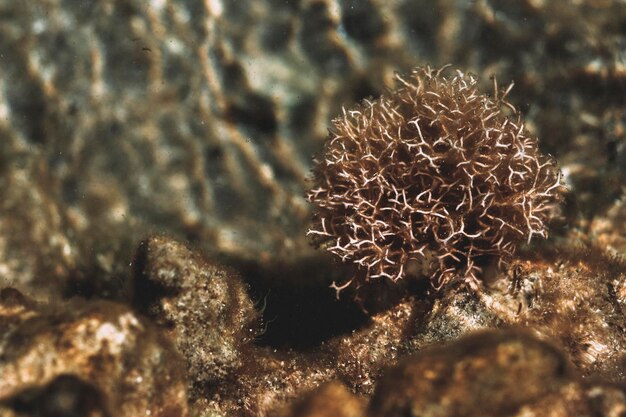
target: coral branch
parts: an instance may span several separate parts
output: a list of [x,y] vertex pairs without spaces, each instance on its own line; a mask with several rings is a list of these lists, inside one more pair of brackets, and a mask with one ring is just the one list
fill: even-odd
[[314,184],[307,197],[316,208],[312,229],[308,232],[313,241],[346,262],[355,263],[356,273],[346,284],[334,287],[338,292],[350,285],[360,286],[374,279],[400,280],[409,272],[408,264],[418,264],[429,276],[434,287],[441,287],[455,277],[464,279],[473,288],[478,288],[481,268],[494,260],[504,266],[520,242],[529,241],[535,235],[547,237],[546,223],[555,214],[562,199],[563,185],[555,161],[539,152],[536,139],[528,135],[518,111],[506,99],[514,84],[499,92],[495,78],[493,99],[479,93],[475,77],[456,70],[449,77],[447,67],[436,70],[427,67],[414,70],[408,77],[397,76],[397,88],[373,101],[366,100],[355,109],[346,110],[334,121],[323,152],[314,169]]

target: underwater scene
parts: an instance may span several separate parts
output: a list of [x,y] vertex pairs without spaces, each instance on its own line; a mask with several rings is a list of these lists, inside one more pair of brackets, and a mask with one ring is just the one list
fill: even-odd
[[0,0],[0,417],[110,417],[114,416],[205,417],[497,417],[626,416],[626,1],[613,0]]

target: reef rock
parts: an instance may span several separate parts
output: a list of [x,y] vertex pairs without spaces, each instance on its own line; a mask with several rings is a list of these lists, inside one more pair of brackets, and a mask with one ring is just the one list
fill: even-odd
[[546,254],[548,259],[519,261],[511,270],[512,283],[506,280],[498,281],[484,292],[474,293],[461,289],[446,292],[435,300],[425,318],[416,323],[411,351],[417,351],[432,344],[454,339],[481,329],[520,325],[530,328],[554,340],[568,354],[569,358],[584,375],[598,375],[616,382],[623,381],[626,376],[626,301],[624,287],[626,280],[624,261],[593,248],[571,250],[563,249],[552,255]]
[[242,365],[241,350],[244,345],[254,339],[256,326],[247,326],[258,319],[258,315],[240,277],[233,271],[206,261],[197,253],[192,251],[182,244],[168,238],[152,237],[140,245],[135,262],[134,304],[164,328],[186,360],[190,382],[210,383],[225,378]]
[[359,417],[364,415],[365,407],[364,401],[350,392],[345,386],[336,381],[332,381],[321,386],[315,390],[305,395],[289,407],[283,410],[279,417],[287,417],[291,416],[306,417]]
[[4,288],[0,294],[0,411],[20,416],[80,415],[91,416],[187,416],[187,398],[180,358],[171,345],[150,323],[122,305],[105,301],[74,300],[58,305],[37,303],[11,288]]
[[340,382],[332,382],[310,392],[284,410],[280,416],[305,417],[339,416],[344,417],[396,417],[412,416],[435,417],[459,416],[468,417],[576,416],[581,417],[607,417],[621,415],[626,409],[626,388],[599,381],[586,381],[580,378],[561,351],[552,344],[525,331],[517,330],[494,330],[475,333],[443,346],[435,346],[408,357],[387,371],[380,379],[369,405],[364,405],[364,400],[352,395]]
[[493,331],[478,333],[446,346],[425,350],[401,363],[382,378],[372,399],[367,415],[372,417],[419,416],[435,417],[456,416],[492,416],[496,417],[531,416],[608,416],[619,415],[626,410],[626,390],[609,384],[582,381],[571,369],[565,356],[554,346],[528,334],[514,331]]

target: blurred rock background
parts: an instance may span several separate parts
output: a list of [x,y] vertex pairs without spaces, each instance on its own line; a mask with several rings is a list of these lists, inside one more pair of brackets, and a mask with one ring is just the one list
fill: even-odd
[[233,265],[244,265],[265,274],[280,265],[298,264],[313,256],[303,236],[310,213],[303,197],[312,156],[320,149],[329,120],[342,109],[391,85],[393,74],[416,66],[449,64],[477,74],[489,92],[492,74],[503,84],[516,82],[511,99],[525,113],[529,129],[540,137],[543,149],[560,159],[572,192],[573,208],[569,213],[584,238],[594,239],[616,252],[625,253],[624,201],[626,113],[626,7],[622,1],[594,0],[571,2],[566,6],[554,1],[420,0],[181,1],[114,1],[46,0],[27,2],[0,1],[0,275],[3,281],[43,295],[83,292],[115,297],[128,266],[130,249],[149,232],[168,233],[188,241]]

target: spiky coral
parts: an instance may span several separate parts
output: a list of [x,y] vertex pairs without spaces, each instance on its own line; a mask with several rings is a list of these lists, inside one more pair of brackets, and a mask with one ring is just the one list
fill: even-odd
[[546,237],[546,225],[562,198],[561,176],[552,159],[539,153],[536,139],[526,132],[520,114],[505,98],[513,85],[501,92],[494,83],[493,98],[479,93],[476,78],[459,71],[444,77],[445,67],[437,71],[427,67],[414,70],[407,78],[397,77],[397,88],[374,101],[366,100],[353,110],[346,110],[334,121],[322,155],[316,162],[313,187],[308,194],[309,201],[315,205],[314,223],[308,234],[314,236],[314,241],[344,261],[354,263],[357,269],[353,278],[340,287],[334,286],[338,291],[355,282],[360,285],[377,278],[400,279],[409,273],[424,273],[430,277],[434,286],[439,287],[459,276],[473,286],[478,285],[481,267],[497,259],[501,265],[510,258],[520,241],[530,241],[534,235]]

